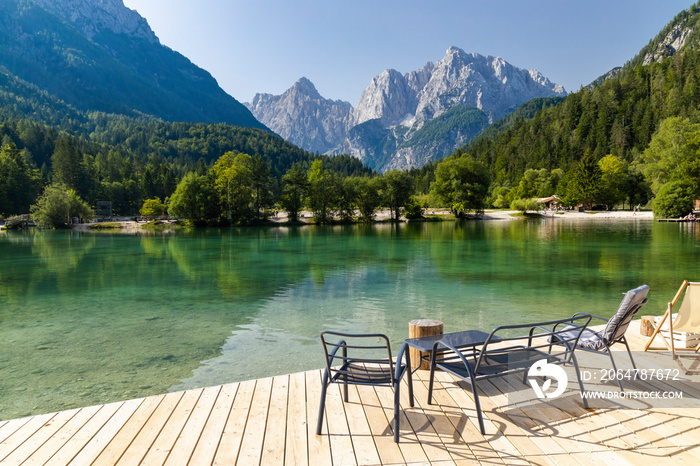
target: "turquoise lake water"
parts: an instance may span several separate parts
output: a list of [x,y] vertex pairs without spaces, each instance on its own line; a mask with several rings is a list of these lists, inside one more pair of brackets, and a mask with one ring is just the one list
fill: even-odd
[[580,310],[608,317],[615,312],[624,291],[645,283],[651,286],[649,302],[641,314],[661,314],[684,278],[698,280],[700,225],[655,223],[647,220],[576,220],[556,219],[524,221],[485,221],[359,226],[253,228],[186,231],[133,235],[56,231],[8,232],[0,235],[0,419],[4,419],[322,367],[323,359],[318,334],[323,330],[388,333],[396,351],[408,332],[408,322],[419,317],[443,320],[446,332],[468,329],[491,330],[494,326],[564,317]]

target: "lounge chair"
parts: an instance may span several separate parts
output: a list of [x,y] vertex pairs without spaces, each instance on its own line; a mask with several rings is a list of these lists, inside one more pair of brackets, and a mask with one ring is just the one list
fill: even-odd
[[[344,401],[348,402],[348,385],[386,386],[394,389],[394,441],[399,443],[400,407],[400,386],[402,377],[408,373],[408,383],[410,406],[414,406],[413,390],[410,366],[410,355],[406,345],[402,346],[395,364],[392,358],[389,340],[384,334],[350,334],[325,331],[320,336],[325,353],[326,367],[324,372],[317,427],[317,435],[321,435],[327,388],[331,383],[344,384]],[[341,338],[337,343],[335,338]],[[401,363],[405,357],[405,364]],[[334,340],[329,341],[328,336]],[[342,354],[337,354],[340,349]]]
[[[477,390],[477,381],[514,374],[523,373],[523,384],[530,377],[539,373],[535,368],[551,365],[561,365],[573,363],[584,405],[587,409],[588,403],[583,394],[583,386],[574,352],[579,337],[592,318],[587,315],[579,315],[566,319],[528,324],[499,326],[490,333],[483,344],[459,349],[450,343],[449,334],[442,339],[435,342],[431,353],[430,376],[428,395],[428,404],[432,403],[435,369],[441,369],[470,384],[474,398],[480,430],[485,435],[484,423]],[[540,391],[545,390],[552,382],[545,382]],[[440,350],[446,350],[441,357],[437,355]],[[543,375],[552,375],[543,370]],[[565,387],[556,387],[563,391]]]
[[[649,341],[643,351],[654,350],[670,350],[673,358],[678,364],[681,369],[685,371],[685,374],[700,374],[700,370],[693,370],[685,367],[681,359],[681,355],[676,353],[682,351],[691,351],[696,354],[690,355],[683,355],[697,358],[697,354],[700,349],[700,344],[693,348],[677,348],[674,341],[676,335],[683,333],[700,333],[700,282],[690,282],[685,280],[674,297],[672,301],[668,303],[668,307],[666,312],[658,323],[654,325],[654,331],[651,336]],[[662,327],[668,318],[669,340],[661,333]],[[652,343],[657,336],[663,341],[665,347],[651,347]],[[677,302],[683,295],[683,300],[678,308],[677,315],[673,317],[673,309]]]
[[[586,328],[577,343],[579,349],[590,352],[601,353],[607,353],[610,358],[613,369],[616,373],[617,368],[610,348],[617,343],[623,343],[627,350],[632,366],[636,369],[635,363],[627,341],[625,337],[625,333],[632,319],[643,305],[647,303],[647,295],[649,291],[649,285],[642,285],[625,293],[624,297],[615,314],[609,320],[599,316],[591,315],[592,318],[607,322],[605,328],[601,331],[597,332],[589,328]],[[624,392],[620,377],[617,381],[621,391]]]

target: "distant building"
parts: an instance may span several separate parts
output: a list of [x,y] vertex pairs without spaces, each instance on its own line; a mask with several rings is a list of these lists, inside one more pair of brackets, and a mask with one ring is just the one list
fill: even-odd
[[544,204],[546,209],[552,209],[557,207],[559,203],[560,199],[556,195],[552,195],[552,196],[544,198],[536,198],[537,202]]

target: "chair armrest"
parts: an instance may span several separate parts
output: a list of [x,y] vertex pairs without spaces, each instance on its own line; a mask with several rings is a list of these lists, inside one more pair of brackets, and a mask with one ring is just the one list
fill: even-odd
[[[409,348],[408,344],[404,342],[401,347],[397,356],[396,362],[395,373],[394,377],[397,381],[401,379],[406,372],[411,370],[410,351],[407,349]],[[405,358],[406,362],[405,369],[401,371],[401,360]]]
[[591,318],[596,318],[603,321],[607,323],[610,320],[596,315],[593,315],[589,313],[575,313],[572,317],[582,316],[587,315],[591,316]]
[[[450,344],[442,340],[438,340],[433,346],[433,355],[435,355],[439,345],[441,345],[448,349],[452,351],[460,358],[464,365],[466,370],[470,376],[473,382],[473,379],[475,374],[473,369],[472,369],[463,353],[456,348]],[[433,369],[432,365],[435,364],[436,360],[434,356],[431,360],[431,370]],[[483,352],[483,346],[482,349]]]

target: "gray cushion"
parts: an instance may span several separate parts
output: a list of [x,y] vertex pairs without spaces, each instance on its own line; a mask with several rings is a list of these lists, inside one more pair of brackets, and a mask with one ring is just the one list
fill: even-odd
[[611,317],[604,330],[600,333],[600,337],[604,339],[609,345],[622,338],[631,320],[644,302],[649,291],[649,285],[642,285],[626,293],[615,315]]

